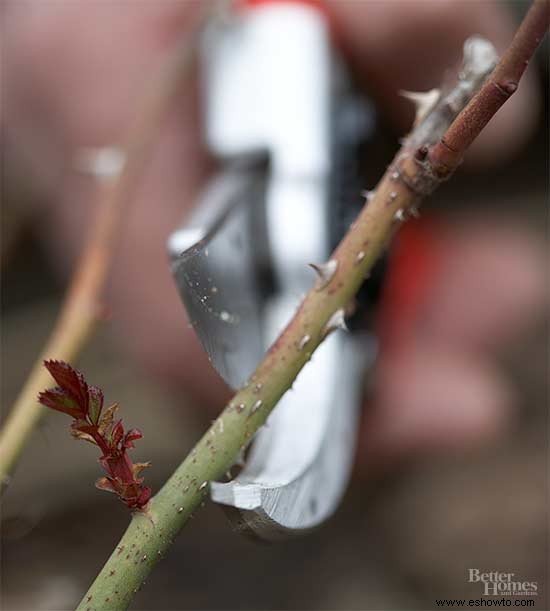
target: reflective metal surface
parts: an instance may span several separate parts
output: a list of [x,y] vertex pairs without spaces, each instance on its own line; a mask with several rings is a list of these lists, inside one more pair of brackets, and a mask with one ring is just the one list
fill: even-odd
[[173,275],[192,324],[213,365],[231,387],[236,388],[242,385],[253,370],[263,352],[260,317],[260,300],[254,268],[253,248],[251,238],[251,217],[253,205],[261,200],[263,185],[262,173],[238,164],[219,175],[207,188],[201,197],[191,220],[171,235],[168,244]]
[[[293,316],[302,297],[313,285],[314,275],[308,263],[322,264],[330,257],[331,243],[345,224],[348,200],[339,185],[354,189],[349,179],[350,159],[357,161],[355,152],[370,122],[352,94],[349,78],[333,52],[326,15],[311,6],[298,3],[262,3],[247,11],[235,12],[230,20],[212,22],[202,41],[201,62],[205,107],[205,137],[210,151],[222,161],[235,160],[261,153],[267,165],[261,170],[230,168],[213,181],[199,200],[193,219],[170,237],[169,244],[174,276],[192,323],[215,368],[232,387],[240,387],[250,375],[262,356]],[[211,499],[229,508],[237,527],[267,540],[304,533],[323,522],[334,512],[347,485],[353,460],[363,372],[374,357],[374,345],[337,330],[319,347],[253,441],[244,469],[231,483],[211,482]]]
[[312,360],[300,373],[292,390],[286,394],[268,420],[268,425],[259,432],[243,469],[236,479],[228,483],[211,483],[211,496],[214,501],[237,508],[232,514],[236,528],[269,540],[303,534],[325,521],[336,509],[346,488],[355,451],[362,376],[367,360],[374,358],[374,345],[340,334],[334,334],[316,352]]

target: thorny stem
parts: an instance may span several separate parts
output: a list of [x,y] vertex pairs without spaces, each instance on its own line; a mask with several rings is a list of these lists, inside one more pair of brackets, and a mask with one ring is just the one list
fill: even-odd
[[114,252],[124,209],[131,197],[148,158],[169,104],[175,100],[175,95],[189,71],[196,47],[196,36],[186,37],[158,74],[158,81],[146,85],[150,95],[144,96],[143,106],[138,111],[121,151],[124,156],[124,165],[119,173],[107,180],[97,180],[97,212],[85,247],[55,325],[40,355],[36,361],[0,432],[0,482],[3,492],[9,484],[11,477],[27,441],[46,410],[37,401],[37,396],[50,382],[49,374],[43,366],[44,360],[53,359],[71,362],[76,358],[91,336],[101,312],[101,294]]
[[[174,538],[206,496],[209,482],[220,478],[235,462],[254,434],[265,422],[271,411],[332,327],[333,316],[349,303],[383,250],[397,223],[415,211],[421,197],[441,182],[434,174],[428,154],[429,146],[435,143],[481,83],[479,76],[484,77],[493,68],[493,63],[481,74],[466,75],[477,84],[466,83],[469,94],[459,105],[461,82],[455,89],[439,100],[406,141],[353,225],[331,257],[333,263],[306,296],[294,317],[267,353],[246,385],[239,391],[144,511],[135,513],[126,532],[78,607],[80,611],[107,608],[115,610],[126,609],[148,575],[170,546]],[[523,27],[495,73],[507,73],[506,65],[517,64],[516,58],[530,56],[536,48],[535,33]],[[440,124],[426,134],[426,126],[435,116]],[[457,118],[458,123],[469,120],[467,111]],[[533,11],[540,17],[540,9],[537,3]],[[423,133],[423,141],[418,145],[417,136]],[[531,11],[527,19],[529,24],[533,18]]]

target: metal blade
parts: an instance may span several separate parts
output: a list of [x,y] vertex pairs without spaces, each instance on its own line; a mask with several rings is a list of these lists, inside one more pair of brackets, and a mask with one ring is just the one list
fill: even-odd
[[263,173],[241,163],[226,170],[210,183],[201,197],[191,220],[171,235],[168,244],[173,275],[192,324],[214,367],[232,388],[240,387],[252,372],[263,353],[260,318],[260,297],[254,266],[253,245],[250,238],[253,207],[262,199]]
[[267,427],[263,428],[256,437],[244,468],[235,479],[227,483],[212,482],[211,497],[214,501],[233,508],[229,512],[236,529],[263,539],[276,540],[306,533],[326,520],[336,509],[348,483],[355,450],[363,371],[366,363],[374,358],[375,345],[356,338],[335,334],[319,347],[312,360],[300,373],[292,390],[285,395],[269,418]]

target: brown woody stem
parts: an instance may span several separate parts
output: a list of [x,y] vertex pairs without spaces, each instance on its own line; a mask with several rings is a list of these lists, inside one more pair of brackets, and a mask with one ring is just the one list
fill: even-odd
[[549,27],[550,15],[550,4],[548,0],[535,0],[524,18],[511,43],[493,72],[480,90],[467,106],[456,118],[439,142],[432,147],[429,153],[429,157],[433,170],[438,177],[445,178],[451,174],[461,161],[464,153],[499,109],[515,92],[518,88],[520,80],[532,56]]

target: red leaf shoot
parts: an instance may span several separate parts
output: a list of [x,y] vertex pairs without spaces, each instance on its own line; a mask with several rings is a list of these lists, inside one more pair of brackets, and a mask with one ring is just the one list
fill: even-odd
[[115,404],[104,410],[104,393],[97,387],[88,385],[82,373],[63,361],[49,360],[43,363],[59,386],[42,392],[37,399],[41,404],[51,409],[65,413],[73,418],[71,433],[75,438],[85,440],[98,446],[102,453],[99,460],[107,475],[97,480],[96,487],[115,493],[131,509],[142,509],[148,502],[151,496],[151,488],[142,485],[143,478],[137,477],[141,470],[149,466],[149,463],[133,463],[126,451],[134,447],[133,441],[143,438],[139,429],[131,429],[125,433],[121,420],[114,421],[114,415],[119,407]]

